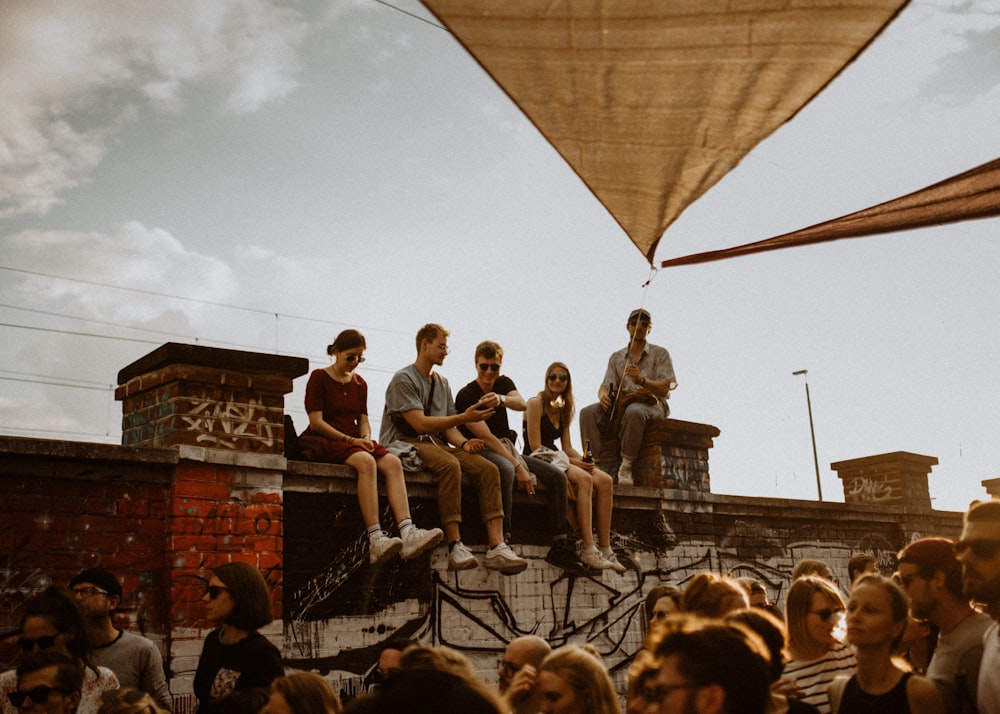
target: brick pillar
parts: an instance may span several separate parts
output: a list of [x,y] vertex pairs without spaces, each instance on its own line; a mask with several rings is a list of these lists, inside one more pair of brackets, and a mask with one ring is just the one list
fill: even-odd
[[171,343],[167,343],[119,371],[115,398],[123,403],[122,444],[128,446],[172,447],[184,444],[265,454],[283,454],[284,395],[292,391],[292,380],[308,371],[308,359]]
[[116,398],[123,403],[123,445],[176,448],[179,457],[167,491],[164,558],[169,632],[168,660],[175,713],[185,714],[193,709],[192,680],[204,638],[212,625],[204,619],[203,592],[212,570],[228,562],[245,562],[259,568],[272,588],[276,621],[262,632],[281,646],[283,551],[284,396],[292,390],[294,378],[308,372],[308,359],[171,343],[167,343],[120,371]]
[[994,478],[981,481],[982,485],[986,490],[991,499],[1000,499],[1000,478]]
[[933,467],[939,463],[937,458],[906,452],[894,452],[833,463],[831,465],[843,483],[845,503],[851,504],[904,506],[924,510],[932,510],[928,484],[928,477]]

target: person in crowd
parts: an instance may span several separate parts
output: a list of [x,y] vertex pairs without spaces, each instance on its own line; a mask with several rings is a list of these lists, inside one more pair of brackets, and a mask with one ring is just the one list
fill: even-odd
[[[647,423],[651,419],[669,416],[668,396],[677,385],[671,357],[666,349],[648,342],[647,337],[652,328],[651,314],[642,308],[630,312],[626,326],[629,338],[627,347],[615,352],[610,356],[605,374],[598,391],[598,402],[581,409],[581,436],[585,443],[589,441],[595,454],[602,454],[602,438],[607,434],[619,438],[621,462],[618,472],[618,484],[633,485],[632,465],[639,452]],[[602,428],[602,422],[611,425]]]
[[980,665],[976,699],[979,714],[1000,714],[1000,660],[1000,500],[975,502],[965,514],[960,540],[956,544],[956,554],[962,566],[963,591],[966,596],[983,605],[985,610],[994,621],[983,635],[983,652]]
[[701,572],[694,576],[685,587],[681,598],[680,611],[693,613],[710,618],[721,618],[732,611],[749,607],[748,597],[744,588],[734,579],[708,572]]
[[115,673],[122,688],[141,690],[149,694],[160,709],[170,711],[172,704],[160,651],[154,643],[145,637],[116,627],[113,621],[113,616],[123,597],[123,589],[115,576],[103,568],[89,568],[80,572],[70,580],[69,587],[77,599],[91,647],[91,658],[94,664],[107,667]]
[[418,641],[412,638],[396,637],[385,641],[380,648],[377,670],[378,680],[382,683],[399,672],[402,653],[410,647],[419,645]]
[[864,574],[877,572],[877,562],[875,557],[869,553],[863,552],[853,554],[848,562],[848,576],[849,582],[853,584],[857,578]]
[[329,682],[321,676],[312,672],[298,672],[277,678],[271,684],[268,702],[260,714],[339,714],[342,710],[341,702]]
[[[83,671],[83,682],[80,691],[80,700],[76,709],[79,714],[97,714],[103,691],[119,689],[119,681],[114,672],[106,667],[94,664],[83,618],[74,595],[66,587],[51,586],[24,602],[18,645],[24,653],[53,652],[66,656]],[[15,669],[0,674],[0,685],[2,714],[14,714],[18,710],[6,695],[17,688],[17,677]]]
[[[592,461],[585,461],[572,445],[570,425],[575,413],[571,376],[568,367],[560,362],[554,362],[547,368],[545,386],[541,392],[528,399],[522,427],[525,453],[538,455],[544,446],[550,453],[560,450],[568,459],[568,465],[564,464],[566,476],[576,493],[576,512],[582,544],[580,559],[587,567],[598,569],[612,569],[622,573],[626,570],[612,550],[610,539],[611,520],[613,507],[613,482],[611,476],[595,466]],[[595,503],[598,541],[595,545],[593,533],[594,507]]]
[[421,327],[416,336],[417,359],[414,363],[396,372],[388,385],[380,431],[380,441],[388,445],[398,440],[412,444],[426,466],[437,478],[439,513],[449,548],[448,569],[456,571],[479,567],[478,560],[461,539],[460,525],[462,520],[461,501],[463,473],[467,475],[478,493],[481,515],[486,527],[489,548],[484,558],[485,567],[509,575],[523,571],[528,565],[504,540],[503,525],[504,516],[499,471],[495,465],[476,453],[484,447],[482,440],[465,438],[457,427],[462,424],[481,421],[491,417],[499,403],[499,395],[485,396],[460,414],[456,409],[448,381],[433,369],[442,365],[448,353],[448,332],[440,325],[430,323]]
[[514,714],[536,714],[540,706],[539,693],[536,687],[538,670],[545,657],[552,651],[547,641],[538,636],[528,635],[515,638],[508,644],[498,667],[498,689],[508,707],[508,711]]
[[456,396],[456,408],[460,413],[484,399],[497,398],[497,406],[494,414],[484,421],[460,425],[459,429],[467,439],[480,439],[486,446],[479,453],[499,468],[503,500],[505,538],[511,540],[514,486],[532,496],[536,494],[535,480],[543,484],[553,542],[546,556],[547,562],[571,572],[585,572],[573,546],[573,535],[567,517],[567,477],[564,471],[555,465],[541,459],[519,453],[515,445],[517,434],[510,428],[507,410],[525,412],[526,400],[517,390],[513,379],[501,373],[504,351],[497,342],[485,341],[476,346],[474,357],[477,378],[462,388]]
[[897,655],[902,661],[901,666],[921,675],[926,675],[929,666],[935,649],[939,633],[937,627],[928,621],[914,618],[911,611],[907,626],[897,650]]
[[259,570],[246,563],[234,562],[221,565],[212,572],[203,600],[206,606],[206,618],[218,626],[205,640],[194,677],[193,688],[199,703],[198,714],[216,714],[216,702],[231,692],[256,687],[269,687],[272,681],[283,675],[284,671],[279,650],[257,630],[273,622],[273,613],[270,589]]
[[646,627],[647,631],[656,623],[679,610],[683,591],[676,585],[665,583],[654,586],[648,593],[644,601],[644,611],[647,623]]
[[853,648],[838,639],[845,606],[838,588],[828,579],[813,575],[806,575],[792,581],[786,597],[785,610],[789,641],[790,658],[783,672],[783,683],[794,687],[799,698],[826,714],[831,711],[826,689],[837,675],[853,675],[856,665]]
[[545,657],[539,668],[536,683],[538,694],[540,714],[621,714],[620,705],[609,675],[603,663],[589,651],[574,645],[568,645],[553,651]]
[[455,649],[442,645],[436,646],[416,645],[405,649],[400,658],[400,671],[421,670],[432,670],[448,672],[467,679],[479,679],[477,671],[469,658]]
[[[340,332],[326,351],[333,359],[332,365],[312,372],[306,387],[305,408],[309,418],[309,427],[299,438],[300,449],[305,460],[344,464],[353,467],[358,474],[357,491],[361,513],[368,535],[371,564],[381,563],[398,554],[405,560],[411,559],[436,546],[443,539],[443,532],[437,528],[426,530],[415,526],[411,517],[401,460],[371,438],[367,401],[368,391],[367,383],[356,370],[364,360],[366,341],[364,335],[356,330],[351,329]],[[399,530],[400,537],[390,537],[380,524],[377,482],[378,472],[384,476],[387,497]]]
[[123,687],[117,690],[105,691],[102,695],[101,704],[98,714],[165,714],[166,710],[162,709],[152,695],[140,689]]
[[927,537],[913,541],[897,554],[897,573],[899,582],[908,596],[911,616],[938,629],[937,640],[925,675],[937,685],[947,711],[959,714],[974,714],[978,708],[975,700],[978,677],[983,649],[983,636],[991,623],[990,617],[973,609],[962,590],[962,572],[952,539],[938,537]]
[[628,714],[658,713],[665,714],[764,714],[769,698],[768,690],[770,657],[766,646],[759,636],[740,624],[722,622],[687,613],[677,613],[653,628],[643,647],[635,657],[629,669],[627,709]]
[[738,623],[748,628],[761,637],[770,654],[769,679],[769,701],[766,708],[767,714],[817,714],[816,708],[794,698],[790,698],[774,686],[780,679],[786,662],[787,634],[783,621],[765,609],[758,606],[752,606],[747,609],[736,610],[726,615],[724,619],[726,623]]
[[84,673],[79,664],[64,653],[53,649],[40,651],[36,650],[25,656],[14,671],[14,688],[6,693],[5,704],[22,713],[57,714],[73,714],[79,710],[84,682]]
[[833,714],[866,714],[870,712],[881,714],[944,714],[945,709],[936,687],[931,681],[903,669],[894,662],[893,653],[901,640],[908,623],[908,601],[901,587],[890,579],[877,574],[862,575],[854,584],[847,605],[847,639],[855,647],[858,666],[854,675],[837,677],[828,690]]
[[212,707],[214,714],[260,714],[267,705],[270,699],[270,687],[252,687],[251,688],[234,690],[214,702]]
[[386,682],[377,692],[369,693],[350,702],[344,710],[345,714],[383,714],[404,711],[408,714],[509,714],[498,694],[477,678],[471,679],[452,672],[432,669],[411,669],[401,671]]
[[816,559],[803,559],[798,562],[793,570],[792,576],[792,580],[808,575],[812,575],[817,576],[836,584],[832,570],[826,562]]

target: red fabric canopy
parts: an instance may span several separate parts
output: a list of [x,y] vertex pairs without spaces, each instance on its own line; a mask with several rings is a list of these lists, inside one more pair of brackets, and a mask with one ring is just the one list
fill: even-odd
[[796,231],[756,242],[725,249],[699,253],[663,261],[661,267],[669,267],[714,261],[732,257],[796,246],[905,230],[1000,215],[1000,158],[923,189],[872,207]]

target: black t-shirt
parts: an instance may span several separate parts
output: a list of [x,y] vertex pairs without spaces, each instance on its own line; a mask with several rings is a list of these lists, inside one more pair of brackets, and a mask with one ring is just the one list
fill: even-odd
[[[508,419],[507,409],[501,405],[490,418],[485,421],[491,433],[498,438],[509,438],[514,442],[517,434],[511,431]],[[485,393],[475,380],[462,388],[455,397],[455,405],[458,412],[463,412],[480,399]],[[517,390],[514,382],[508,377],[501,375],[494,382],[493,391],[499,395],[505,395]],[[465,425],[460,425],[459,430],[468,438],[473,438],[472,434]]]
[[261,687],[269,687],[272,681],[284,674],[280,652],[271,642],[257,632],[252,632],[244,639],[233,644],[222,644],[217,629],[206,638],[196,671],[193,688],[199,701],[198,714],[211,714],[218,699],[235,691]]

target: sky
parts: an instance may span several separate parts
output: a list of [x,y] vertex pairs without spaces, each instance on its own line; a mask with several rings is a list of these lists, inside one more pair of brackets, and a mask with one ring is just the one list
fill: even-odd
[[[309,357],[313,369],[328,365],[324,348],[347,326],[366,333],[370,413],[377,428],[388,378],[415,357],[414,334],[427,321],[450,329],[451,353],[441,370],[456,391],[474,378],[473,349],[484,338],[505,347],[504,369],[525,396],[540,391],[550,361],[569,364],[579,406],[593,400],[610,352],[625,346],[627,313],[642,305],[654,315],[650,340],[670,350],[680,385],[671,398],[672,417],[719,427],[710,461],[713,493],[814,500],[817,490],[804,378],[808,379],[823,498],[844,500],[832,462],[896,451],[937,457],[929,484],[934,508],[959,511],[986,493],[980,482],[1000,476],[999,387],[989,360],[1000,351],[1000,249],[995,218],[654,272],[607,212],[498,86],[419,2],[230,0],[159,3],[39,0],[4,4],[0,33],[0,435],[120,443],[121,405],[112,398],[119,370],[167,341]],[[661,240],[655,261],[740,244],[811,225],[916,190],[1000,156],[1000,9],[993,0],[914,0],[868,49],[801,112],[754,149],[730,174],[687,209]],[[304,429],[304,375],[286,398],[286,411]]]

